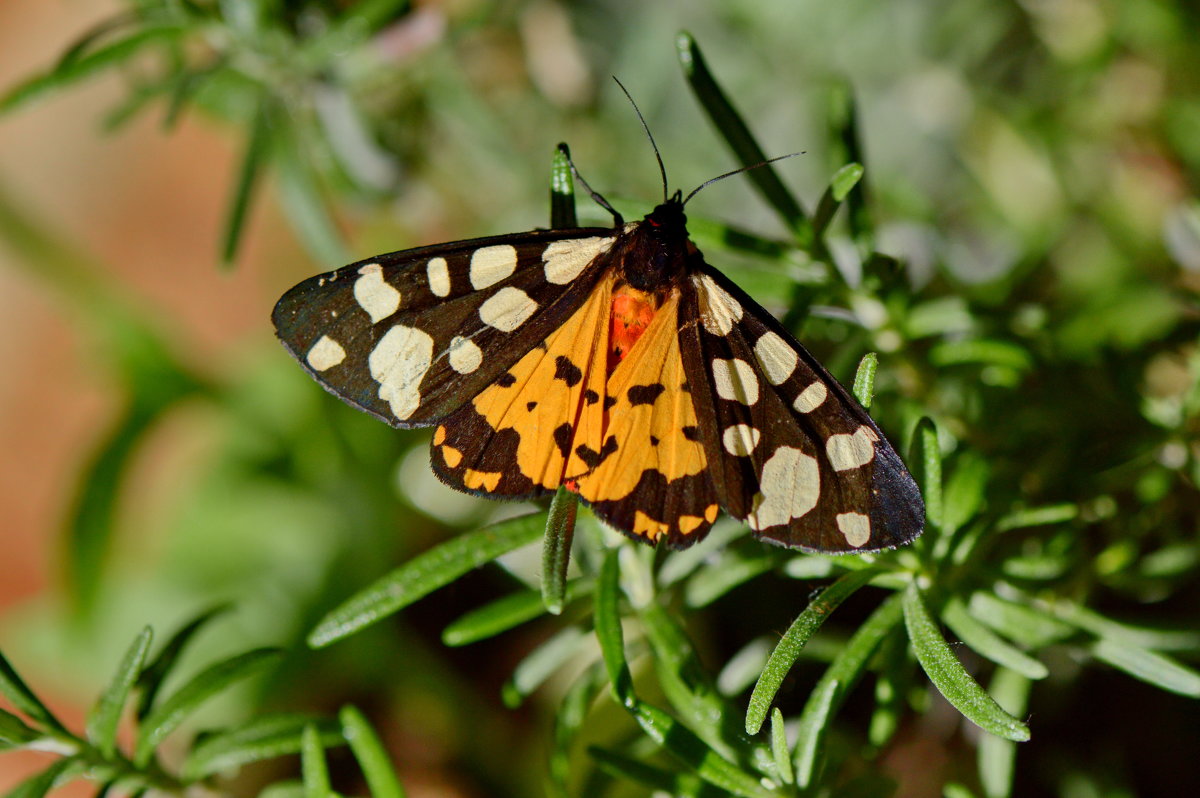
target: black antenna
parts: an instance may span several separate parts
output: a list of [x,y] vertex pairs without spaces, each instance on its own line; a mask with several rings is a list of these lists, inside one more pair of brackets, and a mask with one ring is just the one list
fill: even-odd
[[651,143],[660,171],[663,188],[663,198],[664,204],[668,199],[668,189],[667,178],[664,165],[659,150],[648,126],[636,103],[628,91],[620,81],[613,75],[613,79],[621,89],[633,107]]
[[804,154],[806,154],[802,151],[776,157],[749,166],[745,166],[725,173],[706,181],[687,195],[682,204],[684,205],[702,189],[713,183],[732,176],[768,165],[778,161]]
[[568,146],[565,142],[558,145],[558,150],[566,159],[575,178],[584,188],[595,202],[614,216],[614,227],[618,228],[622,227],[624,223],[622,215],[602,196],[594,190],[590,186],[577,169],[571,158]]

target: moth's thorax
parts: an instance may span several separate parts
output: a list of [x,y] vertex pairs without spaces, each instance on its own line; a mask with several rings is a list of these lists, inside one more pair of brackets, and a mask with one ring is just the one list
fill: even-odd
[[683,277],[689,257],[696,250],[689,242],[686,227],[686,217],[678,199],[671,199],[658,206],[640,222],[626,226],[618,246],[617,257],[621,277],[633,288],[658,294],[660,298]]

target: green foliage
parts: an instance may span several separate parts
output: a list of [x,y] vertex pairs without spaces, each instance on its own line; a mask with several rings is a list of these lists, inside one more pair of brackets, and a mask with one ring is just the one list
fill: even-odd
[[[153,635],[149,627],[134,639],[109,684],[89,712],[85,735],[72,732],[50,714],[1,655],[0,668],[6,676],[0,692],[24,714],[24,719],[0,709],[0,752],[23,749],[55,752],[59,757],[8,794],[25,798],[40,798],[56,786],[83,776],[101,785],[103,793],[113,789],[132,794],[152,790],[181,795],[212,784],[216,775],[233,773],[245,765],[304,751],[304,789],[310,795],[329,795],[328,775],[323,763],[324,748],[348,745],[375,795],[403,798],[404,792],[371,727],[357,710],[347,705],[341,712],[341,723],[322,721],[305,714],[262,714],[224,729],[209,730],[193,737],[177,773],[163,765],[158,746],[209,699],[230,689],[234,684],[277,668],[283,653],[266,650],[249,651],[209,666],[162,701],[149,700],[152,668],[145,666]],[[169,652],[182,638],[178,633],[156,656],[153,683],[174,671],[175,658]],[[136,741],[131,751],[124,751],[115,738],[118,724],[125,715],[136,716]],[[215,615],[209,612],[195,618],[180,631],[190,636]],[[141,709],[132,700],[134,689],[142,692]]]
[[[216,488],[331,543],[308,557],[286,624],[302,628],[315,653],[242,646],[167,689],[195,636],[220,610],[199,615],[153,653],[148,628],[129,647],[79,735],[68,730],[1,657],[0,749],[50,749],[61,757],[11,794],[37,796],[79,774],[104,785],[182,793],[254,762],[299,753],[302,783],[274,786],[313,797],[336,794],[326,749],[348,744],[371,794],[404,795],[384,744],[356,709],[327,721],[305,712],[263,711],[190,740],[177,770],[167,770],[159,747],[235,684],[292,669],[327,702],[361,689],[417,712],[433,735],[442,714],[473,739],[481,783],[515,793],[537,789],[508,752],[512,740],[480,731],[509,723],[506,707],[527,704],[540,725],[550,795],[624,795],[652,789],[685,796],[891,795],[886,753],[923,732],[923,716],[943,700],[975,728],[958,733],[942,794],[1002,798],[1041,778],[1041,790],[1114,796],[1137,780],[1058,741],[1092,733],[1076,712],[1116,713],[1117,694],[1142,682],[1191,714],[1200,695],[1200,631],[1195,624],[1200,367],[1194,317],[1199,239],[1195,197],[1181,198],[1163,233],[1138,215],[1140,195],[1112,190],[1147,177],[1132,158],[1102,191],[1092,167],[1140,138],[1175,169],[1180,196],[1199,169],[1197,89],[1186,68],[1200,51],[1183,10],[1168,2],[1106,11],[1107,46],[1073,58],[1067,22],[981,0],[914,14],[945,64],[911,78],[932,126],[950,98],[974,107],[973,134],[954,157],[867,138],[862,119],[884,113],[868,63],[823,68],[856,76],[800,75],[819,92],[804,201],[783,176],[799,158],[746,171],[745,179],[782,225],[775,239],[713,220],[689,204],[696,243],[803,336],[901,447],[927,501],[926,534],[906,551],[838,558],[763,547],[728,520],[688,551],[651,551],[601,529],[565,490],[548,508],[436,524],[393,474],[410,443],[325,401],[297,376],[286,388],[199,377],[142,312],[100,277],[105,272],[0,197],[0,233],[96,338],[127,399],[86,460],[68,523],[67,564],[78,608],[92,608],[108,582],[119,498],[139,445],[167,413],[200,398],[223,416],[232,444],[218,456]],[[445,129],[471,128],[479,153],[491,154],[487,91],[453,70],[446,52],[428,55],[434,67],[398,66],[379,56],[381,40],[415,22],[406,2],[142,2],[83,36],[53,67],[9,90],[0,104],[9,113],[108,69],[146,63],[114,125],[160,102],[168,126],[193,107],[239,132],[242,154],[215,254],[235,261],[253,202],[267,180],[313,260],[337,266],[365,244],[343,239],[334,209],[395,197],[436,138],[426,127],[426,108],[443,105]],[[740,99],[711,68],[695,37],[679,34],[676,54],[693,98],[742,167],[767,161],[750,103],[794,106],[794,80],[761,79],[776,94]],[[1117,109],[1148,69],[1178,82],[1146,116],[1124,124]],[[575,225],[575,198],[565,144],[551,165],[550,226]],[[731,23],[781,51],[793,45],[767,11],[731,3]],[[484,13],[454,20],[450,56],[486,48],[480,30],[516,23]],[[585,115],[571,135],[594,164],[621,134]],[[456,154],[456,176],[495,208],[497,190]],[[118,745],[120,721],[132,708],[134,745]],[[1111,734],[1154,725],[1104,716]],[[252,545],[228,530],[236,544],[215,557],[242,558]],[[440,645],[488,652],[451,661]],[[540,568],[520,559],[542,537]],[[795,121],[763,113],[763,130]],[[881,167],[864,141],[892,156]],[[1020,45],[1026,61],[999,57]],[[529,119],[562,119],[537,107]],[[895,166],[911,155],[917,175]]]

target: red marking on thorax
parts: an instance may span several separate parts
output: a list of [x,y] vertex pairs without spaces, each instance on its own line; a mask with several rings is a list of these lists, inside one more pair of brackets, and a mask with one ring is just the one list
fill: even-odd
[[610,342],[608,364],[610,374],[625,357],[648,327],[657,309],[658,302],[652,294],[633,288],[624,284],[615,290],[612,296]]

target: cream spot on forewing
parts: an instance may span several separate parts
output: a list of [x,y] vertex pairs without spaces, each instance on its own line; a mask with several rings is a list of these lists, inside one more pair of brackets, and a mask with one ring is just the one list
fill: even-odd
[[447,260],[442,257],[436,257],[429,260],[427,264],[427,276],[429,289],[435,296],[444,297],[449,295],[451,288],[451,284]]
[[773,332],[766,332],[755,344],[755,356],[767,377],[768,381],[773,385],[779,385],[785,382],[791,375],[797,366],[799,358],[795,350],[780,336]]
[[316,371],[321,372],[340,364],[347,356],[344,349],[339,343],[327,336],[322,336],[310,349],[306,357],[309,366]]
[[589,264],[598,256],[608,251],[615,239],[610,236],[557,241],[550,243],[543,252],[544,272],[548,282],[558,285],[564,285],[576,279]]
[[839,530],[851,547],[860,548],[870,540],[870,520],[868,516],[857,512],[849,512],[836,515],[836,522]]
[[818,381],[813,383],[808,386],[798,395],[792,406],[799,412],[804,413],[809,413],[813,411],[823,403],[827,397],[829,391],[824,384]]
[[728,335],[743,315],[743,308],[737,300],[721,287],[708,275],[701,275],[696,282],[699,289],[699,308],[703,325],[710,334],[722,336]]
[[471,373],[478,369],[483,359],[482,352],[479,346],[469,339],[456,335],[449,346],[447,358],[450,365],[456,372],[463,374]]
[[713,359],[712,366],[714,385],[720,398],[739,402],[745,405],[752,405],[757,402],[759,395],[759,384],[753,368],[743,360],[737,359],[726,360],[722,359]]
[[800,518],[816,506],[820,493],[820,473],[817,460],[796,448],[780,446],[764,464],[759,481],[760,491],[754,498],[751,511],[746,520],[752,529],[759,530],[788,523],[793,519]]
[[510,286],[501,289],[482,304],[478,312],[481,319],[485,324],[504,332],[512,332],[522,325],[537,310],[537,303],[521,290]]
[[358,270],[359,276],[355,282],[353,291],[357,302],[370,316],[372,323],[377,323],[390,316],[398,310],[401,302],[401,295],[399,291],[384,280],[381,266],[375,263],[365,265]]
[[835,470],[840,471],[849,470],[863,466],[872,461],[875,455],[874,443],[878,438],[877,434],[869,427],[862,424],[854,434],[836,434],[829,437],[826,442],[826,451],[829,459]]
[[469,270],[469,276],[471,284],[477,290],[491,286],[505,279],[514,273],[517,263],[517,254],[515,248],[509,244],[478,248],[472,255]]
[[394,416],[399,420],[406,420],[420,405],[420,383],[432,364],[434,341],[430,335],[418,329],[396,324],[378,342],[368,357],[368,364],[371,375],[380,385],[378,393],[381,399],[388,402]]
[[760,430],[745,424],[736,424],[725,429],[722,436],[723,447],[733,456],[747,456],[753,451],[760,441],[761,435]]

